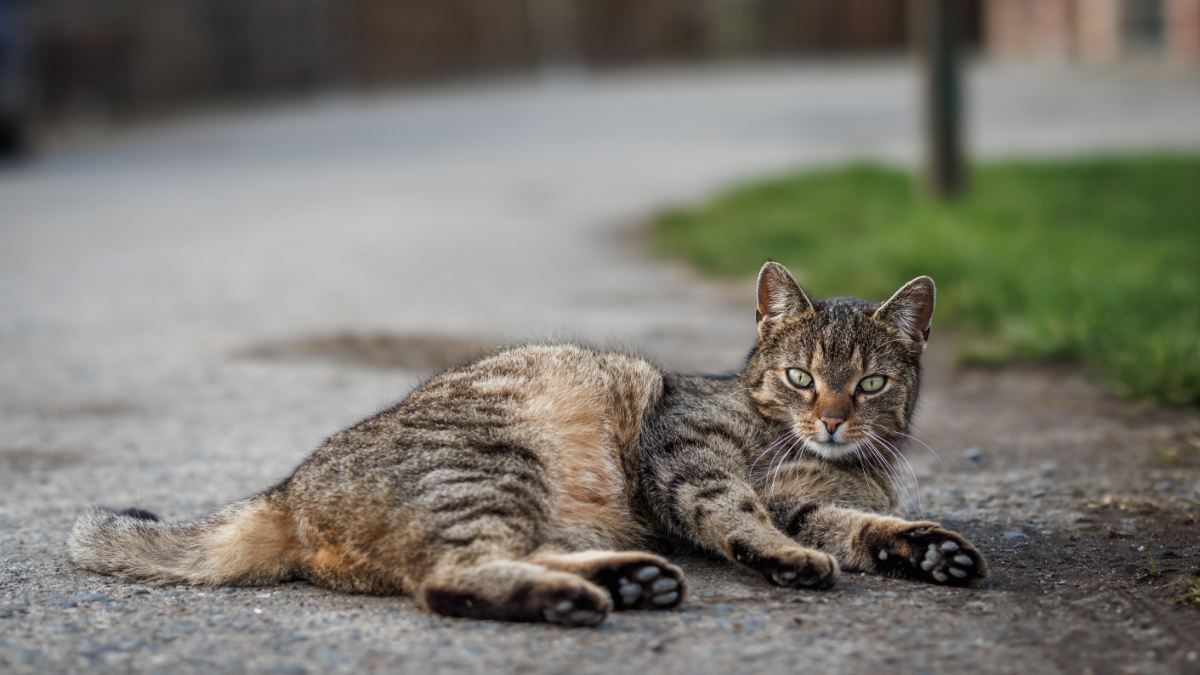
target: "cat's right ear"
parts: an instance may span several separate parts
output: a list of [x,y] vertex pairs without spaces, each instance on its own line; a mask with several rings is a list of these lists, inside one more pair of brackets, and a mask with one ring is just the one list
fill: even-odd
[[814,311],[812,302],[785,267],[773,261],[767,261],[760,270],[757,283],[757,295],[758,305],[755,318],[760,332],[770,323],[786,317]]

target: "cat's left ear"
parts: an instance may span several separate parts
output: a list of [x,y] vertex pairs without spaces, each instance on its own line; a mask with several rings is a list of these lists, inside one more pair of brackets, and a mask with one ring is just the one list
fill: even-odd
[[931,320],[935,303],[935,284],[929,276],[921,276],[909,282],[876,310],[874,317],[897,328],[923,349],[929,337]]

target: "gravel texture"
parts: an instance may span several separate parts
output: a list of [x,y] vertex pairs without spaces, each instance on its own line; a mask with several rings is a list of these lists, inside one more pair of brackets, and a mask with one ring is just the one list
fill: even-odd
[[[88,505],[139,506],[172,518],[195,516],[275,482],[326,436],[401,397],[433,363],[497,343],[559,336],[640,348],[671,368],[718,371],[734,368],[754,337],[750,287],[702,280],[641,255],[634,226],[657,207],[698,196],[723,183],[783,167],[865,156],[905,161],[915,157],[912,77],[905,64],[867,63],[836,67],[788,66],[627,74],[556,86],[520,82],[320,102],[249,114],[213,116],[140,128],[51,149],[34,161],[0,170],[0,673],[240,673],[413,672],[584,673],[982,672],[1103,674],[1200,673],[1200,611],[1173,602],[1182,573],[1200,571],[1200,516],[1180,500],[1200,492],[1200,431],[1190,411],[1133,410],[1066,367],[962,371],[952,368],[953,338],[935,330],[919,424],[924,443],[912,446],[908,512],[937,519],[974,539],[994,571],[982,588],[961,590],[851,575],[827,593],[782,590],[718,560],[682,559],[692,593],[677,611],[616,614],[595,630],[447,620],[420,612],[410,599],[339,595],[303,584],[237,589],[153,588],[75,572],[64,546],[74,516]],[[1193,76],[1027,72],[988,68],[973,73],[972,145],[986,155],[1155,146],[1200,147],[1200,90]]]

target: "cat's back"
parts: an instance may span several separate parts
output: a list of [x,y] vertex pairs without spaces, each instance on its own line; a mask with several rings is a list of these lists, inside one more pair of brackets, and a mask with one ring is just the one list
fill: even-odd
[[508,349],[444,373],[417,389],[397,410],[396,422],[406,425],[436,417],[468,434],[485,429],[501,429],[515,440],[527,440],[532,443],[555,442],[594,444],[601,442],[591,436],[606,435],[621,446],[636,441],[640,417],[661,398],[663,374],[658,367],[641,358],[622,353],[595,350],[572,344],[532,344]]
[[630,503],[637,489],[638,451],[643,417],[660,402],[664,375],[657,366],[639,357],[617,352],[598,351],[572,344],[532,344],[501,351],[436,376],[416,389],[402,403],[333,437],[300,467],[295,478],[297,492],[305,491],[322,502],[321,495],[336,490],[364,494],[386,491],[413,505],[437,508],[446,495],[457,494],[464,479],[500,484],[525,475],[539,487],[522,500],[546,505],[547,538],[597,546],[625,548],[635,543]]

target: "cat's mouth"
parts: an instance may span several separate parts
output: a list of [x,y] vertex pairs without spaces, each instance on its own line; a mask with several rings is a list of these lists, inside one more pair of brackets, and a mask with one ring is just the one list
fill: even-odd
[[825,440],[818,440],[809,438],[805,442],[806,447],[811,451],[826,459],[840,459],[850,455],[856,454],[859,444],[852,442],[843,442],[833,438]]

